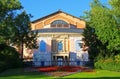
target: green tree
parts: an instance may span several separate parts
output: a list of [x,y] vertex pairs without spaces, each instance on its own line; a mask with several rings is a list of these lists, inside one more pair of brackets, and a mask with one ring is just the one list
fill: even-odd
[[22,7],[19,1],[17,0],[0,0],[0,43],[6,43],[4,42],[9,43],[9,40],[13,37],[14,33],[13,32],[15,31],[12,31],[13,26],[14,28],[13,22],[14,24],[13,20],[14,22],[13,18],[14,20],[15,11],[18,10],[22,9]]
[[[119,50],[118,52],[119,54],[120,52],[119,53],[120,49],[120,7],[119,3],[120,5],[120,0],[109,0],[109,3],[111,7],[111,12],[114,19],[116,23],[116,28],[115,26],[116,33],[116,37],[114,41],[116,41],[112,43],[115,43],[114,47],[115,45],[115,49]],[[112,44],[111,43],[111,45],[112,45]]]
[[86,25],[86,30],[85,28],[84,32],[83,36],[84,34],[86,44],[89,46],[89,57],[91,60],[95,60],[94,59],[99,53],[97,52],[100,52],[100,46],[102,46],[102,42],[101,44],[100,40],[98,40],[97,36],[96,36],[94,28],[93,28],[88,25]]
[[[86,19],[88,26],[89,24],[89,26],[91,28],[87,28],[86,29],[90,32],[91,32],[91,30],[89,29],[92,28],[94,28],[95,33],[94,34],[94,35],[91,34],[90,36],[90,34],[90,33],[87,33],[88,34],[84,37],[89,36],[89,37],[86,38],[86,39],[93,43],[94,43],[92,39],[91,41],[91,37],[93,39],[93,37],[92,36],[96,36],[94,38],[96,38],[95,41],[96,39],[99,40],[99,42],[97,41],[96,43],[102,43],[97,45],[99,46],[96,46],[96,50],[98,48],[100,51],[99,52],[109,55],[107,54],[111,54],[111,52],[117,53],[116,52],[120,51],[120,32],[118,28],[120,27],[118,27],[119,25],[119,18],[118,16],[120,12],[118,12],[119,8],[118,10],[119,3],[120,1],[118,0],[111,0],[109,1],[111,5],[111,7],[107,7],[107,6],[100,3],[99,0],[95,0],[91,3],[91,7],[90,11],[87,12],[85,18],[86,16],[85,21]],[[112,10],[111,8],[112,6]],[[86,33],[86,31],[84,32]]]
[[37,32],[31,30],[30,19],[31,15],[26,14],[25,10],[24,13],[23,11],[20,15],[19,13],[15,19],[15,30],[14,28],[15,32],[15,37],[13,38],[12,39],[13,44],[19,46],[21,46],[21,57],[23,57],[23,50],[24,46],[31,49],[33,48],[37,48],[37,46],[36,42],[37,38],[36,39],[37,35]]
[[20,2],[18,1],[20,0],[0,0],[0,12],[1,10],[0,15],[0,44],[6,43],[8,45],[13,45],[22,46],[22,50],[21,54],[23,54],[23,45],[30,48],[36,48],[37,44],[36,46],[36,38],[37,34],[36,32],[31,30],[30,25],[30,20],[31,16],[29,15],[24,11],[23,12],[23,8]]

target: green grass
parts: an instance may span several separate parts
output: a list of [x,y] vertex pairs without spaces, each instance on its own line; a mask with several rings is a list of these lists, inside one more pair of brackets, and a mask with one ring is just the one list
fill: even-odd
[[72,75],[66,76],[63,78],[67,78],[76,79],[74,78],[78,79],[76,78],[87,79],[120,79],[120,72],[109,71],[105,70],[96,70],[96,72],[85,72],[77,73]]
[[48,76],[42,73],[38,72],[24,72],[24,70],[22,69],[12,69],[8,70],[2,73],[0,73],[0,79],[43,79],[56,78],[54,77]]
[[[96,70],[96,72],[81,72],[67,76],[61,77],[58,78],[60,79],[62,78],[67,79],[80,79],[78,78],[83,79],[120,79],[120,72],[109,71],[105,70]],[[2,73],[0,73],[0,79],[51,79],[52,77],[52,79],[56,77],[54,77],[45,75],[45,74],[38,72],[24,72],[23,69],[11,69],[9,70],[8,70]]]

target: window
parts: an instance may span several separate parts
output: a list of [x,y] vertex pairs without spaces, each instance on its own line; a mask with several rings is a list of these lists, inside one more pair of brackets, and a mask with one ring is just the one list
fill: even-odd
[[51,27],[55,27],[53,28],[57,27],[60,28],[65,27],[69,27],[69,24],[66,22],[62,20],[56,20],[51,23]]
[[77,40],[75,43],[75,47],[76,51],[80,51],[82,47],[83,43],[81,43],[81,40]]
[[60,42],[58,42],[58,51],[62,51],[63,49],[63,44],[60,40]]
[[40,52],[45,52],[46,50],[46,45],[45,41],[41,40],[40,43],[39,48]]
[[55,20],[55,21],[50,24],[68,24],[68,23],[62,20]]

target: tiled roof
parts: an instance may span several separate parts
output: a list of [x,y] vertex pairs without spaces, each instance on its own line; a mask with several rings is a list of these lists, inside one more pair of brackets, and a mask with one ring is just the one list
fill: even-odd
[[83,33],[85,31],[82,29],[77,29],[73,28],[75,29],[65,28],[45,28],[43,29],[35,30],[33,31],[38,31],[38,33],[63,33],[61,32],[66,33]]

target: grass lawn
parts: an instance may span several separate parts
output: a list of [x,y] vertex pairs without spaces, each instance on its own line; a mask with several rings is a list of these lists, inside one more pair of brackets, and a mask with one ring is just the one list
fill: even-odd
[[[96,72],[81,72],[67,76],[61,77],[58,78],[60,79],[62,78],[67,79],[80,79],[78,78],[85,79],[120,79],[120,72],[109,71],[105,70],[96,70]],[[0,73],[0,79],[52,79],[57,77],[48,76],[42,73],[38,72],[24,72],[23,69],[11,69],[9,70],[8,70],[2,73]]]
[[63,77],[68,79],[70,78],[73,79],[80,79],[78,78],[85,79],[120,79],[120,72],[109,71],[105,70],[96,70],[96,72],[86,72],[78,73],[67,76]]
[[10,69],[2,73],[0,73],[0,79],[45,79],[54,78],[56,77],[51,77],[39,72],[26,72],[22,69]]

